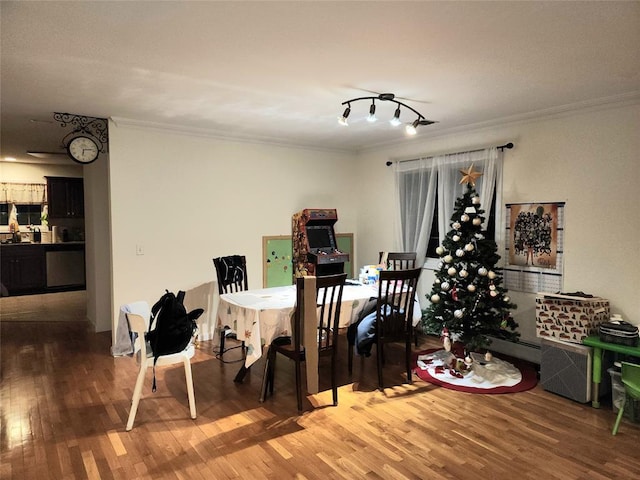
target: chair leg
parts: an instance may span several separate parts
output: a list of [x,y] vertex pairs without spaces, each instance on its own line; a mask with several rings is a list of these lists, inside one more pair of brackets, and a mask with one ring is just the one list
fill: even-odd
[[132,403],[126,427],[126,431],[130,431],[132,429],[139,403],[147,369],[147,365],[143,363],[140,368],[137,378],[132,399]]
[[333,397],[333,405],[336,406],[338,405],[337,375],[336,373],[337,365],[337,354],[335,346],[331,356],[331,377]]
[[297,401],[298,411],[302,413],[302,371],[300,359],[295,359],[295,373],[296,381]]
[[265,401],[268,387],[270,383],[270,374],[271,376],[270,367],[270,352],[268,352],[265,358],[265,362],[264,371],[261,387],[261,391],[259,400],[261,403]]
[[382,343],[378,342],[376,344],[376,352],[377,368],[378,374],[379,388],[382,392],[384,390],[383,383],[383,376],[382,372],[383,368],[383,355],[384,355],[382,347]]
[[193,384],[192,371],[190,361],[191,359],[185,358],[184,362],[186,383],[189,402],[190,411],[190,415],[192,419],[196,419],[196,410],[194,390]]
[[612,431],[612,435],[616,435],[623,415],[626,402],[626,391],[624,396],[623,396],[621,405],[618,412],[614,426]]
[[269,360],[269,374],[268,381],[269,395],[273,395],[274,392],[275,374],[277,354],[274,350],[270,355]]
[[221,358],[223,357],[225,345],[225,331],[223,328],[220,333],[220,347],[218,356]]
[[406,343],[405,352],[405,363],[407,375],[407,380],[409,384],[413,383],[412,373],[411,356],[412,351],[411,348],[411,340],[407,339]]
[[353,365],[354,345],[350,343],[348,345],[348,371],[349,375],[351,375],[353,370]]

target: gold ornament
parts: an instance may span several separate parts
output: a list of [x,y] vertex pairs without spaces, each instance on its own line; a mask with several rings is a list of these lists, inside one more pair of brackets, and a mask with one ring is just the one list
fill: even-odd
[[459,183],[461,184],[466,183],[472,185],[470,186],[475,186],[475,182],[479,177],[483,175],[482,173],[473,170],[473,163],[467,170],[459,170],[463,176]]

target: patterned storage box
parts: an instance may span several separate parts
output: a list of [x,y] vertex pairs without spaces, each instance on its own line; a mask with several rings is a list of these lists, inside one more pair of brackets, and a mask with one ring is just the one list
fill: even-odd
[[596,297],[589,298],[585,297],[539,292],[536,298],[536,336],[542,338],[552,338],[574,343],[581,343],[583,338],[592,335],[597,335],[599,324],[610,320],[610,308],[608,300]]

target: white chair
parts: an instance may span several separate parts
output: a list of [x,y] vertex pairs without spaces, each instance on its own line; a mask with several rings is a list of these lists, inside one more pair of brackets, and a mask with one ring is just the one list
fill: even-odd
[[[140,367],[135,386],[133,395],[131,408],[126,428],[126,432],[132,429],[140,400],[147,369],[154,367],[154,359],[153,354],[148,344],[144,340],[149,324],[149,315],[144,316],[136,313],[125,313],[129,324],[130,331],[138,335],[134,343],[134,353],[136,360]],[[195,350],[194,345],[190,343],[186,349],[181,352],[173,354],[160,356],[157,360],[156,366],[168,365],[180,363],[184,364],[191,419],[196,419],[196,410],[190,359],[194,356]]]

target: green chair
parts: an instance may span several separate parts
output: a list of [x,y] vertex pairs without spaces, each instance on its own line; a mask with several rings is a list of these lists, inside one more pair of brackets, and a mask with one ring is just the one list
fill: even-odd
[[624,412],[626,402],[628,398],[635,400],[640,400],[640,365],[626,362],[621,362],[621,379],[625,388],[625,393],[611,434],[616,435]]

